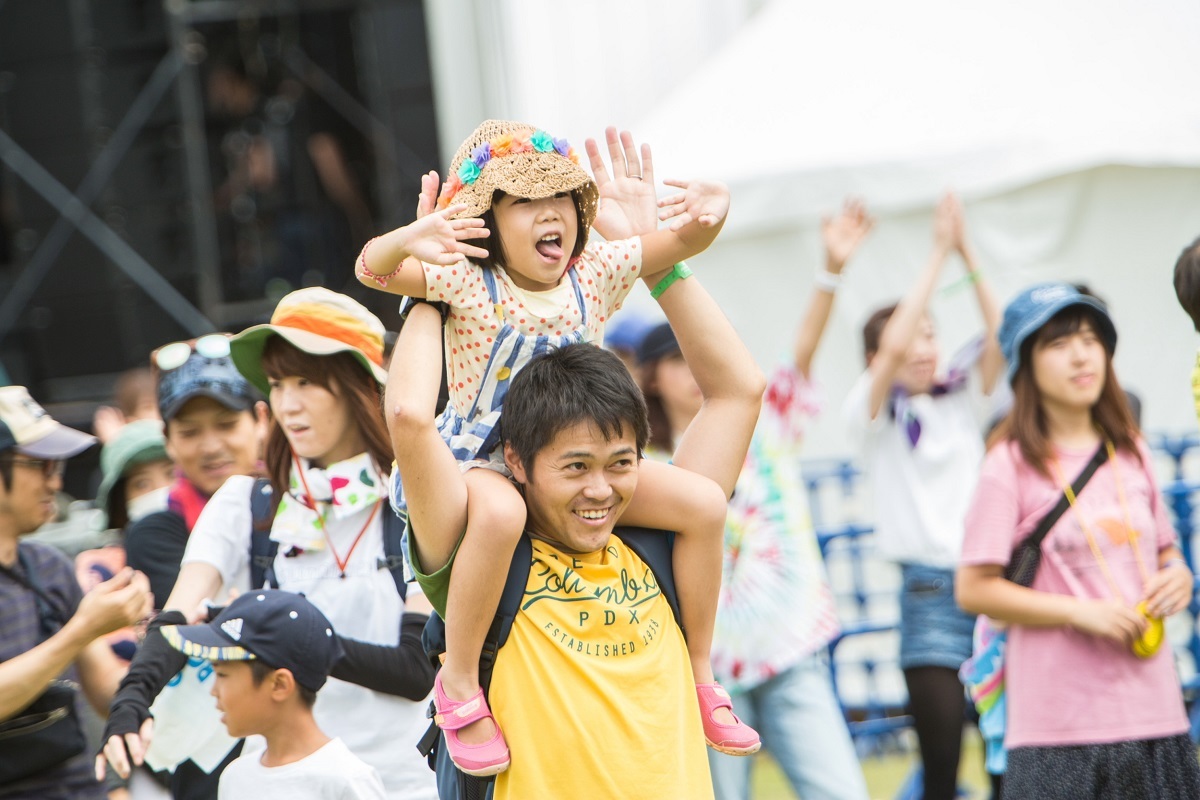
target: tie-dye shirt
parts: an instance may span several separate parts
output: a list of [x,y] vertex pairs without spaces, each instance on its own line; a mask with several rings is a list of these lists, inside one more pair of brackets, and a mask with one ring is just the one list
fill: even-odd
[[712,666],[727,689],[750,689],[784,671],[825,646],[839,631],[834,601],[810,517],[806,491],[798,461],[804,426],[820,409],[815,388],[791,366],[780,366],[768,385],[760,418],[730,505],[727,521],[721,594],[712,651]]

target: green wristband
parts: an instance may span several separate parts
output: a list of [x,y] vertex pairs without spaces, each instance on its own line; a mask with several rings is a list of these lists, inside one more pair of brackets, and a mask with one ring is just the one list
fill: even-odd
[[678,280],[685,279],[692,276],[693,272],[683,261],[675,264],[672,270],[665,276],[660,281],[651,291],[651,298],[657,299],[672,285]]

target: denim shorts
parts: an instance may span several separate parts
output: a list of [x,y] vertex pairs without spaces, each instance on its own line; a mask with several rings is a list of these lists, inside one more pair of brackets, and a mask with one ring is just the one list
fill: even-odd
[[900,669],[927,666],[947,667],[956,670],[971,656],[975,616],[967,614],[958,607],[954,597],[954,570],[911,564],[903,564],[900,604]]

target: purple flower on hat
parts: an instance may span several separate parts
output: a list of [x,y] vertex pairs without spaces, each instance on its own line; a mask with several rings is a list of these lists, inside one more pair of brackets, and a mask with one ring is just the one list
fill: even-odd
[[530,141],[536,151],[545,153],[554,150],[555,146],[554,139],[548,133],[543,130],[537,130],[531,138]]
[[566,157],[569,153],[571,148],[568,142],[565,138],[554,138],[553,141],[555,151],[560,155]]
[[471,154],[471,161],[481,170],[490,160],[492,155],[490,143],[485,142],[474,149]]
[[481,170],[480,168],[473,160],[465,160],[460,166],[457,175],[464,184],[471,185],[480,177]]

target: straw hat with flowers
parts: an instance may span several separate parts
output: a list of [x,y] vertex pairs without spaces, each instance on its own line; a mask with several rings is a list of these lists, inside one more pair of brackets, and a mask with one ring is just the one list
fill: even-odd
[[479,217],[490,208],[495,191],[523,198],[540,199],[565,191],[573,192],[580,212],[581,235],[585,236],[596,216],[599,197],[598,187],[580,163],[579,155],[565,139],[555,138],[545,131],[519,122],[488,120],[478,126],[457,150],[437,202],[438,209],[464,202],[468,207],[453,218]]

